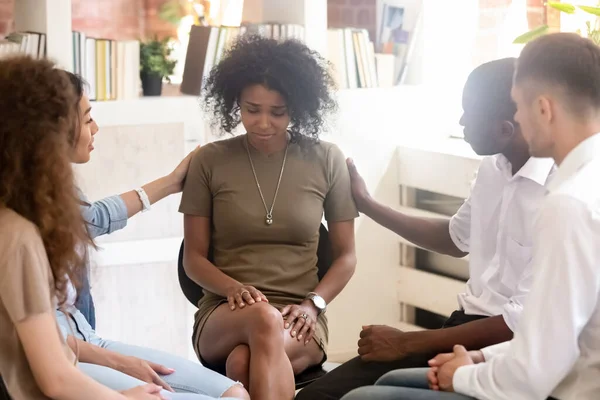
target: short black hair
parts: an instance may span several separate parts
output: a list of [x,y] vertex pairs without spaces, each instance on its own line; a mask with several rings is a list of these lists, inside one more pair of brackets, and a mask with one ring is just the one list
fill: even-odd
[[476,98],[477,103],[476,106],[478,111],[487,117],[510,121],[514,121],[514,116],[516,112],[516,106],[511,96],[511,92],[516,62],[516,58],[504,58],[485,63],[474,69],[469,76],[465,85],[465,91],[472,91],[477,94]]
[[217,126],[223,131],[230,134],[241,121],[239,102],[242,89],[254,84],[261,84],[280,93],[286,101],[290,118],[290,133],[292,141],[298,143],[318,143],[320,133],[325,129],[327,115],[337,110],[337,104],[332,94],[335,84],[330,72],[329,63],[316,52],[297,40],[278,41],[255,35],[242,35],[236,40],[220,62],[211,71],[205,83],[203,93],[205,110],[212,116],[213,126]]
[[555,33],[542,36],[527,44],[519,57],[515,74],[515,84],[530,84],[529,96],[537,95],[544,88],[551,86],[561,89],[566,97],[564,104],[569,107],[572,112],[579,115],[598,110],[600,106],[600,48],[591,40],[572,33]]

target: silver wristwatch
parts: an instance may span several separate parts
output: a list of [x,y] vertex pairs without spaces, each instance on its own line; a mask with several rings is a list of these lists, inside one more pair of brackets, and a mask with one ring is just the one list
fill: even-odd
[[323,298],[315,292],[311,292],[307,294],[306,299],[311,300],[315,306],[318,310],[318,316],[326,311],[327,304]]

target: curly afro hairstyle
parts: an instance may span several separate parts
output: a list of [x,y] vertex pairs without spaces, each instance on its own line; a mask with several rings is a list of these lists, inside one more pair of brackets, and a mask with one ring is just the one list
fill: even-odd
[[332,95],[335,84],[330,72],[329,63],[316,52],[311,50],[304,44],[296,40],[288,40],[281,42],[255,35],[242,35],[233,44],[218,65],[213,68],[205,83],[204,90],[205,109],[212,117],[212,125],[229,134],[241,123],[239,102],[242,89],[255,84],[261,84],[280,93],[286,101],[290,119],[290,129],[291,141],[297,143],[318,143],[320,131],[325,130],[327,115],[337,110],[337,104]]

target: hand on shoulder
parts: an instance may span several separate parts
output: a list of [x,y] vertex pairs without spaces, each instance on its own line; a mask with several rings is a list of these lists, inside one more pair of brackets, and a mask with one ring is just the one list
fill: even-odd
[[168,176],[175,187],[175,193],[180,193],[183,189],[183,185],[188,172],[191,161],[193,157],[197,152],[201,148],[198,146],[184,158],[176,168]]
[[354,162],[350,157],[346,161],[347,165],[350,175],[352,194],[357,207],[360,212],[364,212],[371,197],[366,185],[365,181],[359,173]]

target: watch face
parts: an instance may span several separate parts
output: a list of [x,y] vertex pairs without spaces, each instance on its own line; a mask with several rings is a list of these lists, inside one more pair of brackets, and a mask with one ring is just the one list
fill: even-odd
[[312,297],[312,301],[313,301],[316,307],[322,310],[326,308],[326,304],[323,298],[319,296],[316,296]]

